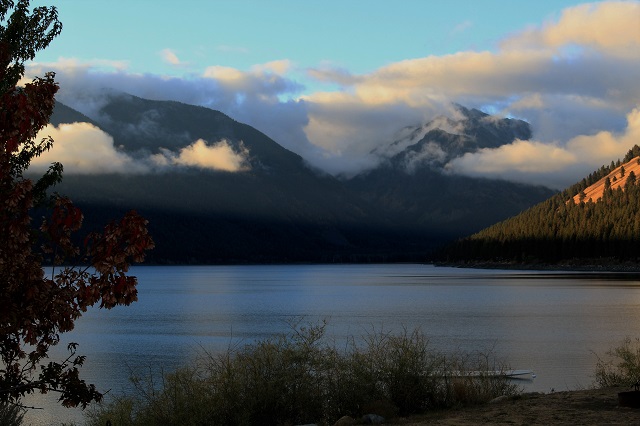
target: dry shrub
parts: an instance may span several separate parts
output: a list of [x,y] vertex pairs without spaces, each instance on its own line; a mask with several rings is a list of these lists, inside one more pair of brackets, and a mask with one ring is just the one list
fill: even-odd
[[595,382],[600,387],[623,386],[632,386],[640,382],[640,338],[633,340],[627,336],[620,345],[606,352],[607,359],[603,359],[598,356],[595,371]]
[[389,417],[421,413],[430,409],[482,402],[499,395],[516,393],[517,389],[503,377],[491,377],[480,374],[471,375],[464,372],[488,368],[489,356],[477,357],[481,362],[470,356],[446,356],[430,348],[428,339],[418,330],[396,334],[378,332],[365,335],[359,342],[352,338],[343,351],[324,341],[326,323],[303,326],[299,321],[291,324],[291,333],[240,347],[235,347],[222,354],[206,354],[197,366],[183,368],[169,374],[162,374],[160,383],[154,382],[151,374],[144,380],[135,380],[137,394],[132,397],[117,399],[93,412],[88,420],[90,425],[103,425],[110,419],[113,425],[192,425],[213,424],[236,425],[281,425],[315,423],[331,424],[344,415],[358,417],[370,412]]
[[3,402],[5,403],[0,403],[0,425],[7,426],[18,426],[23,424],[24,409],[17,405],[10,403]]

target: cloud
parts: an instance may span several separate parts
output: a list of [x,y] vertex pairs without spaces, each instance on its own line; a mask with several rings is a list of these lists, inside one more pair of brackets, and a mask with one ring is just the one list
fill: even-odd
[[355,102],[349,98],[340,99],[337,94],[330,104],[319,102],[309,102],[307,106],[309,113],[309,120],[304,130],[307,136],[321,155],[306,158],[312,165],[334,174],[352,175],[360,171],[375,167],[381,159],[374,151],[383,143],[389,143],[398,132],[400,123],[408,123],[418,125],[425,120],[425,116],[432,116],[435,109],[416,110],[402,103],[382,106],[373,105],[364,107],[362,103]]
[[359,82],[362,78],[352,74],[346,69],[332,66],[328,62],[318,68],[310,68],[306,70],[307,74],[314,79],[321,82],[328,82],[337,84],[341,86],[351,86]]
[[578,154],[581,161],[590,162],[594,165],[601,165],[607,163],[613,159],[621,157],[635,144],[640,143],[640,109],[635,109],[627,115],[627,127],[624,133],[618,134],[607,131],[601,131],[593,135],[586,136],[584,135],[578,136],[570,140],[567,144],[567,149]]
[[[325,83],[334,83],[345,87],[341,92],[312,93],[304,96],[310,112],[309,124],[305,130],[311,142],[339,158],[349,153],[359,155],[372,145],[384,143],[389,134],[389,121],[379,119],[387,111],[387,117],[396,117],[400,125],[412,125],[422,111],[424,117],[444,111],[449,101],[527,120],[531,123],[537,147],[552,152],[558,143],[562,146],[578,135],[590,135],[602,130],[619,133],[625,129],[625,115],[637,106],[640,98],[640,86],[637,82],[640,71],[640,2],[603,2],[565,9],[560,19],[507,36],[494,51],[463,51],[454,54],[411,59],[390,64],[367,74],[355,75],[343,69],[332,69],[325,66],[309,71],[309,75]],[[560,185],[569,183],[573,176],[568,174],[564,180],[558,177]],[[517,157],[506,155],[503,161],[517,161]],[[331,132],[323,131],[335,123],[339,124]],[[403,111],[404,121],[397,115],[396,111]]]
[[437,143],[430,142],[423,145],[420,151],[413,151],[409,152],[405,160],[405,165],[407,172],[412,173],[416,170],[416,168],[426,163],[441,163],[445,160],[447,155]]
[[540,27],[528,29],[515,36],[504,41],[502,45],[503,49],[543,49],[547,48],[564,49],[577,46],[607,51],[608,54],[637,57],[637,47],[640,43],[640,3],[627,1],[613,1],[611,2],[588,3],[570,8],[564,10],[559,20],[547,22]]
[[151,157],[152,162],[164,168],[174,165],[187,166],[191,166],[206,169],[233,172],[244,171],[249,170],[248,153],[247,149],[242,149],[241,152],[235,152],[228,142],[224,140],[218,142],[212,145],[207,145],[206,141],[200,139],[190,145],[180,150],[178,154],[164,148],[161,154],[156,154]]
[[117,150],[114,146],[112,137],[96,127],[88,123],[75,123],[71,124],[63,124],[58,127],[50,125],[40,131],[36,138],[38,140],[50,135],[54,140],[53,148],[32,161],[29,170],[38,172],[42,172],[49,168],[50,164],[54,162],[59,162],[63,164],[65,173],[72,174],[126,173],[142,173],[150,171],[147,166],[135,160],[126,154]]
[[169,49],[163,49],[160,53],[162,58],[165,62],[175,66],[185,66],[186,64],[179,59],[177,55],[173,50]]
[[112,137],[90,123],[74,123],[72,124],[62,124],[58,127],[48,125],[37,134],[36,141],[50,135],[54,140],[53,147],[32,161],[29,170],[33,172],[44,173],[54,161],[63,164],[65,174],[100,174],[107,173],[136,174],[174,170],[181,167],[194,167],[218,171],[237,172],[249,170],[250,166],[248,161],[249,151],[243,147],[239,152],[235,151],[227,141],[223,140],[211,145],[200,139],[176,153],[167,149],[161,149],[161,154],[134,158],[116,148]]
[[[92,117],[99,111],[105,95],[95,88],[109,87],[148,99],[176,101],[209,107],[223,112],[264,132],[286,148],[298,153],[314,166],[334,174],[351,174],[375,166],[381,157],[371,152],[392,141],[404,126],[420,126],[439,115],[450,115],[450,102],[526,120],[532,125],[534,141],[515,143],[501,151],[483,153],[481,157],[470,157],[451,167],[453,171],[545,183],[544,173],[550,173],[549,181],[557,188],[569,184],[588,166],[587,173],[593,169],[592,158],[571,150],[578,142],[609,134],[616,141],[630,130],[627,116],[637,108],[640,97],[640,2],[606,1],[566,8],[558,17],[506,36],[492,50],[478,51],[467,50],[447,55],[423,57],[392,63],[368,73],[358,74],[325,62],[301,71],[294,62],[284,59],[256,65],[246,70],[216,65],[205,67],[200,73],[171,78],[150,74],[129,73],[125,62],[82,62],[65,58],[54,64],[31,64],[30,70],[38,76],[53,68],[61,85],[59,100]],[[552,164],[564,165],[555,171],[527,170],[522,154],[527,152],[533,164],[552,157]],[[601,148],[602,156],[611,154],[603,147],[611,145],[601,138]],[[463,22],[459,29],[470,32],[474,29]],[[502,171],[491,169],[498,166],[498,160],[503,162]],[[313,91],[312,87],[323,87],[323,91]]]
[[242,94],[245,99],[248,97],[256,97],[268,101],[277,101],[277,96],[281,93],[290,93],[302,88],[292,81],[287,79],[285,75],[291,66],[290,61],[284,60],[280,60],[263,64],[255,65],[248,71],[242,71],[232,67],[216,66],[207,67],[202,76],[216,81],[221,86],[238,94]]
[[461,22],[455,26],[453,28],[450,33],[451,35],[456,34],[458,34],[467,31],[471,28],[473,27],[473,22],[469,20],[464,20],[466,21]]
[[602,165],[623,157],[630,148],[640,140],[640,109],[635,109],[627,115],[627,126],[624,132],[618,134],[607,131],[601,131],[592,135],[580,135],[570,139],[565,145],[544,143],[536,141],[523,141],[517,140],[510,144],[493,149],[483,149],[475,153],[469,153],[450,162],[446,167],[450,172],[479,177],[497,178],[544,185],[558,189],[562,189],[572,183],[576,182]]
[[202,75],[190,75],[180,78],[155,75],[130,73],[125,69],[117,67],[106,68],[97,66],[93,61],[83,62],[72,59],[62,59],[54,63],[31,63],[28,68],[29,80],[48,71],[56,71],[56,79],[61,86],[56,99],[94,119],[98,119],[100,110],[108,100],[108,96],[114,90],[153,100],[170,100],[212,108],[259,129],[285,147],[304,156],[317,156],[317,147],[310,144],[304,131],[309,119],[306,103],[293,97],[304,88],[301,84],[289,78],[286,74],[292,66],[289,61],[275,61],[254,66],[250,71],[244,71],[221,67],[208,68]]

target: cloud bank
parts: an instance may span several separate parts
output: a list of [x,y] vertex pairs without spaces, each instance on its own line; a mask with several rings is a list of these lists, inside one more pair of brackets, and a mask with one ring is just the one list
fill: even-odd
[[[32,64],[29,70],[35,76],[54,69],[62,89],[58,99],[90,116],[100,107],[100,88],[108,87],[149,99],[178,101],[217,109],[264,132],[285,147],[301,155],[312,165],[334,174],[353,173],[374,166],[379,159],[370,153],[381,145],[389,143],[402,127],[420,125],[439,115],[451,115],[451,102],[496,114],[528,120],[535,134],[532,142],[516,141],[511,145],[459,159],[448,167],[451,172],[504,178],[562,187],[624,153],[638,141],[626,136],[635,132],[635,119],[640,98],[640,1],[604,1],[565,9],[559,17],[505,36],[491,51],[460,51],[454,54],[410,59],[390,64],[366,74],[355,74],[346,69],[321,64],[311,69],[298,70],[294,61],[283,59],[241,70],[214,64],[206,67],[198,74],[189,74],[180,78],[128,73],[125,62],[82,63],[66,58],[52,64]],[[166,50],[165,60],[180,63],[174,51]],[[312,87],[332,87],[328,90],[309,89]]]
[[139,158],[134,158],[116,148],[112,137],[98,128],[88,123],[74,123],[57,126],[48,125],[37,134],[36,141],[50,135],[54,140],[53,148],[32,161],[29,170],[33,172],[44,173],[54,161],[62,163],[66,174],[97,174],[106,173],[135,174],[167,171],[187,167],[229,172],[237,172],[249,170],[250,166],[248,161],[249,151],[243,148],[240,152],[236,152],[227,141],[223,140],[211,145],[200,139],[176,153],[168,149],[161,149],[161,153]]
[[572,138],[563,146],[533,141],[519,141],[494,149],[483,149],[475,153],[469,153],[450,162],[447,167],[450,172],[479,177],[498,178],[528,183],[533,181],[557,189],[562,189],[567,186],[567,178],[571,182],[576,182],[585,176],[584,164],[597,165],[609,164],[611,160],[620,159],[635,144],[640,143],[640,109],[634,109],[627,117],[627,127],[622,133],[602,131],[592,135],[582,135]]

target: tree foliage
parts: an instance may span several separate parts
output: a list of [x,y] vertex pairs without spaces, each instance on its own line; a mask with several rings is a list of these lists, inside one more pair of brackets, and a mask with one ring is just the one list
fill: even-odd
[[[144,261],[145,251],[153,247],[153,241],[148,233],[146,220],[132,210],[120,220],[110,223],[100,232],[94,232],[78,239],[84,215],[69,199],[55,194],[50,196],[48,190],[62,179],[62,165],[54,162],[47,172],[35,182],[25,175],[32,160],[51,148],[53,141],[49,136],[37,142],[37,135],[47,124],[52,113],[58,88],[52,72],[19,88],[18,83],[25,73],[24,62],[35,57],[36,52],[48,46],[62,28],[55,7],[29,8],[29,0],[0,0],[0,308],[0,402],[18,402],[27,393],[56,391],[60,393],[60,402],[66,406],[83,406],[102,397],[95,387],[80,378],[79,369],[85,357],[76,355],[76,344],[69,344],[70,356],[60,362],[46,362],[50,348],[59,342],[60,334],[72,330],[75,322],[88,307],[98,304],[105,308],[129,304],[136,300],[136,277],[128,275],[130,263]],[[52,265],[51,274],[44,275],[44,262]],[[44,214],[38,222],[33,217],[36,209]]]

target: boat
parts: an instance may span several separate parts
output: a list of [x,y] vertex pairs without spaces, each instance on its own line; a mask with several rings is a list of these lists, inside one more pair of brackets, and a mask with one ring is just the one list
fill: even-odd
[[536,374],[532,370],[519,369],[515,370],[504,370],[482,371],[452,371],[442,375],[452,377],[503,377],[511,379],[527,380],[531,380],[536,378]]
[[509,378],[518,379],[531,379],[536,378],[536,374],[531,370],[507,370],[503,372],[502,372],[501,376],[502,375]]

